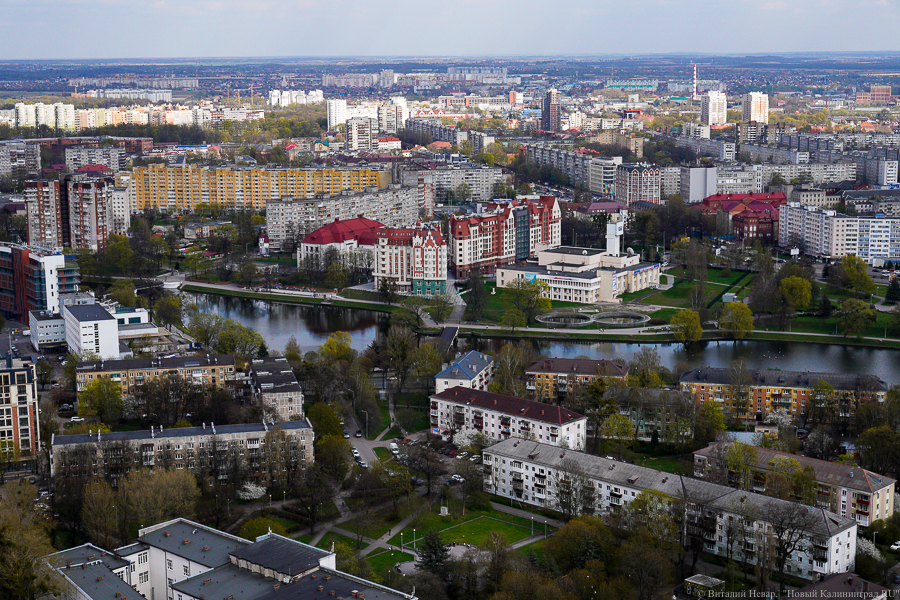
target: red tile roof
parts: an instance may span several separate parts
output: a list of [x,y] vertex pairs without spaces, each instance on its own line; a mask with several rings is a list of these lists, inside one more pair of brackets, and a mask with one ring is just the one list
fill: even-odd
[[112,169],[104,165],[96,164],[89,164],[91,165],[86,165],[76,170],[76,172],[96,172],[94,171],[108,172],[112,173]]
[[450,402],[486,409],[522,418],[526,418],[553,424],[563,425],[584,418],[584,416],[562,407],[494,393],[457,386],[434,395],[433,397]]
[[383,227],[382,223],[363,217],[341,221],[337,220],[314,231],[303,239],[302,244],[332,244],[341,243],[356,238],[358,245],[373,245],[376,230]]

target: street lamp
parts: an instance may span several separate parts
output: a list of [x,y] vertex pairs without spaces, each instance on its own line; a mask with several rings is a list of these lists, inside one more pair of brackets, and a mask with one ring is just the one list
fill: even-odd
[[531,516],[531,534],[532,538],[534,534],[534,518],[535,517]]
[[283,490],[283,504],[286,503],[286,490]]
[[403,533],[401,530],[401,552],[405,551],[404,550]]
[[271,498],[272,498],[271,494],[269,494],[269,505],[271,508],[271,502],[272,502]]
[[416,530],[414,527],[414,553],[416,550]]
[[545,540],[547,536],[547,532],[546,530],[547,526],[547,522],[545,518],[544,523],[545,527],[543,528],[545,529],[544,534],[544,538]]
[[361,413],[362,412],[365,414],[366,418],[366,436],[368,439],[368,415],[367,411],[361,409]]

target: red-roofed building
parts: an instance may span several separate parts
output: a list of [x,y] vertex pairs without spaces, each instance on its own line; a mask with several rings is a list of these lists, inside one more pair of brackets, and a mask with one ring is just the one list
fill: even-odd
[[336,220],[314,231],[306,236],[298,247],[297,254],[298,268],[307,260],[322,261],[329,249],[334,249],[341,255],[355,253],[362,260],[361,265],[371,265],[374,255],[375,231],[383,227],[382,223],[362,217],[344,220]]
[[401,150],[401,139],[391,136],[386,136],[384,137],[379,137],[378,140],[378,146],[377,146],[380,151],[384,151]]
[[101,176],[110,176],[114,174],[111,168],[107,166],[99,164],[90,164],[79,168],[74,172],[81,174],[85,174]]
[[787,202],[787,199],[784,193],[740,193],[738,194],[714,194],[704,199],[701,204],[714,210],[718,210],[721,203],[729,201],[745,203],[754,200],[762,201],[777,207]]
[[432,433],[443,435],[454,433],[462,429],[474,429],[483,433],[485,437],[493,442],[506,440],[511,437],[525,438],[544,443],[579,450],[584,449],[587,418],[564,407],[458,386],[430,396],[430,420]]
[[430,296],[445,293],[447,282],[447,244],[439,230],[426,226],[413,228],[382,228],[375,231],[374,277],[376,290],[380,288],[384,280],[391,280],[396,284],[398,291],[419,296]]
[[486,212],[464,216],[450,216],[450,264],[457,278],[466,280],[472,272],[477,270],[483,275],[494,274],[498,266],[506,265],[533,257],[537,251],[557,247],[561,245],[561,207],[555,196],[530,196],[511,201],[488,203]]

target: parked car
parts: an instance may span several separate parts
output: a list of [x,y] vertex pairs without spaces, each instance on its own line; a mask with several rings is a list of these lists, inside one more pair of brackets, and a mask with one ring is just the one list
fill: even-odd
[[890,547],[891,550],[894,551],[900,551],[900,541],[895,541]]
[[351,453],[354,455],[352,456],[359,457],[360,455],[360,454],[357,448],[355,446],[351,448]]
[[461,452],[455,456],[455,459],[460,460],[462,460],[468,457],[468,452],[462,451],[464,452]]
[[350,437],[350,433],[348,430],[344,430],[343,432],[343,436],[345,439],[349,439]]
[[368,467],[368,466],[366,462],[366,461],[362,460],[358,461],[359,468],[364,468],[364,469]]
[[359,428],[355,434],[356,439],[357,438],[359,438],[363,437],[362,430],[360,429]]
[[74,416],[69,420],[74,423],[80,422],[84,422],[84,418],[78,416]]

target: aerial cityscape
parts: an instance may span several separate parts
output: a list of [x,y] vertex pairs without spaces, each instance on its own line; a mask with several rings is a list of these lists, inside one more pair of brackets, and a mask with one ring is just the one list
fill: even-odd
[[[342,33],[284,41],[296,12],[322,18],[334,9],[312,2],[290,7],[246,50],[233,46],[238,30],[264,27],[250,7],[225,1],[184,8],[183,21],[155,38],[159,51],[137,52],[126,43],[156,32],[121,25],[167,11],[165,0],[136,9],[110,3],[112,34],[72,38],[69,28],[92,28],[72,6],[59,6],[67,30],[47,23],[45,47],[24,50],[23,28],[0,42],[0,600],[413,600],[813,598],[884,600],[900,591],[900,510],[895,510],[900,447],[900,53],[878,50],[896,8],[877,3],[845,16],[828,3],[765,3],[760,16],[791,11],[804,26],[773,21],[769,36],[786,38],[776,50],[724,28],[694,42],[685,33],[712,26],[707,14],[675,33],[659,29],[673,5],[638,2],[648,37],[642,47],[621,27],[593,44],[586,23],[607,13],[596,7],[569,6],[570,36],[536,45],[559,15],[526,24],[486,6],[446,57],[397,36],[375,52],[358,14],[348,15]],[[866,37],[849,34],[830,48],[809,34],[834,17],[863,28],[862,13],[875,18]],[[40,23],[18,5],[11,13],[26,28]],[[498,38],[500,20],[515,34]]]

